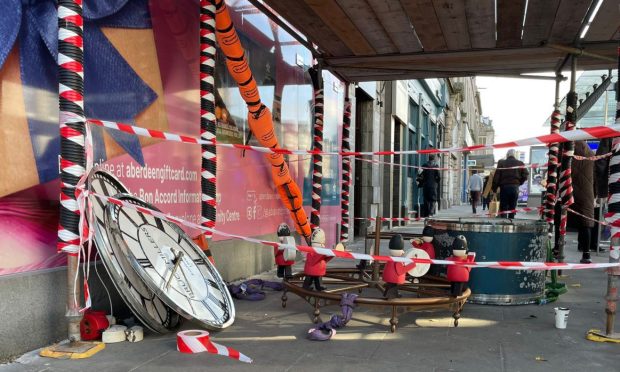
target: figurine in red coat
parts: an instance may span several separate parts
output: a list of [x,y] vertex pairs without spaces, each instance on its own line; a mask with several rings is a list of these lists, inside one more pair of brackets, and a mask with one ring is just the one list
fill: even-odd
[[[389,299],[397,297],[401,297],[398,291],[398,286],[404,284],[407,272],[417,265],[413,262],[407,265],[401,262],[387,261],[383,270],[383,281],[386,282],[384,293],[384,297]],[[401,257],[404,253],[404,242],[401,235],[397,234],[392,237],[389,243],[390,255],[393,257]]]
[[[275,260],[277,267],[277,277],[282,278],[286,280],[292,278],[292,274],[291,267],[295,262],[295,260],[286,259],[285,255],[292,255],[287,248],[274,247],[274,252]],[[280,243],[288,243],[288,239],[291,235],[289,226],[285,223],[281,223],[278,228],[277,233]]]
[[[321,291],[326,288],[322,286],[321,279],[326,273],[327,263],[334,257],[313,253],[307,253],[304,269],[305,279],[304,278],[303,288],[309,290],[311,289],[313,283],[316,291]],[[323,230],[317,227],[312,233],[311,238],[311,243],[312,247],[325,248],[325,234]]]
[[430,226],[425,226],[422,233],[422,239],[420,242],[419,238],[413,239],[411,241],[412,246],[416,248],[424,250],[428,254],[430,259],[435,259],[435,250],[432,242],[434,237],[434,229]]
[[[467,287],[467,283],[469,280],[469,275],[472,268],[459,265],[448,265],[447,270],[447,278],[451,283],[451,294],[454,298],[460,296]],[[468,253],[467,241],[465,237],[460,235],[454,239],[452,246],[452,256],[447,258],[448,261],[463,262],[475,262],[475,252]]]

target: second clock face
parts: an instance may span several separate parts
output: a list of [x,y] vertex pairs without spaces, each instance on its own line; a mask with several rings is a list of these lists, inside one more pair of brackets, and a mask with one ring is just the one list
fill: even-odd
[[[215,268],[200,249],[184,231],[174,224],[130,208],[116,205],[109,205],[106,217],[116,242],[127,255],[135,270],[145,282],[164,302],[186,318],[198,320],[206,327],[213,329],[225,328],[234,321],[234,306],[226,285]],[[147,208],[153,208],[143,201],[128,195],[118,198]]]
[[[93,221],[95,232],[95,241],[99,255],[105,267],[118,291],[135,316],[147,327],[153,331],[160,333],[164,333],[178,325],[180,316],[168,306],[148,288],[132,267],[128,259],[118,246],[113,244],[106,228],[105,215],[106,202],[93,195],[88,201],[92,203]],[[128,193],[127,188],[118,180],[107,172],[100,170],[93,170],[88,178],[89,188],[92,192],[108,196],[114,196],[120,193]]]
[[[421,263],[417,263],[415,267],[407,272],[414,277],[421,277],[425,275],[430,269],[430,264]],[[413,259],[417,258],[422,259],[430,259],[430,258],[427,252],[421,249],[414,248],[405,253],[405,257]]]

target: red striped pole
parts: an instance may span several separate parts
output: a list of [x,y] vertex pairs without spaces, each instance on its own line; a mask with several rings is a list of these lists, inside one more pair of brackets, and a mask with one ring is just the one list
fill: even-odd
[[[610,160],[608,185],[609,187],[608,210],[606,217],[607,221],[611,224],[611,238],[609,256],[609,262],[617,264],[620,260],[620,154],[620,137],[615,137],[612,142],[612,148],[613,154]],[[608,280],[606,298],[606,336],[617,340],[620,338],[614,331],[614,327],[617,310],[618,292],[618,278],[620,275],[620,271],[617,267],[614,269],[610,269],[608,273]],[[616,117],[615,124],[620,124],[620,79],[616,84]],[[620,44],[618,50],[618,72],[620,75]]]
[[[564,143],[562,150],[561,171],[559,185],[559,195],[562,205],[560,223],[560,237],[558,247],[558,262],[563,262],[567,220],[567,209],[574,203],[571,171],[572,163],[572,159],[574,152],[574,142],[569,141]],[[565,132],[574,131],[577,119],[576,116],[577,93],[575,92],[576,76],[576,56],[571,56],[571,87],[566,99],[567,105],[565,119],[566,127]]]
[[85,174],[85,138],[83,44],[83,31],[82,0],[58,0],[58,68],[59,90],[59,113],[61,146],[60,151],[60,173],[61,183],[60,206],[60,215],[58,233],[58,251],[68,252],[67,311],[69,338],[71,342],[80,340],[79,324],[80,318],[78,299],[80,291],[79,286],[75,286],[75,278],[78,268],[77,254],[80,248],[80,238],[79,223],[81,217],[75,193],[78,182]]
[[[323,80],[321,75],[322,71],[319,67],[313,67],[308,70],[312,79],[314,94],[314,123],[313,146],[313,150],[323,152],[323,123],[324,101]],[[322,154],[314,154],[312,157],[312,192],[311,215],[310,221],[312,230],[320,226],[320,215],[322,191]]]
[[[214,0],[200,0],[200,98],[201,112],[200,125],[201,139],[213,142],[213,144],[201,144],[202,155],[201,164],[201,225],[211,228],[215,226],[216,218],[216,185],[217,163],[217,149],[215,145],[216,132],[214,77],[216,45],[215,37],[215,5]],[[205,254],[211,259],[210,249],[206,249]],[[212,233],[205,231],[205,237],[210,238]]]
[[[545,221],[553,225],[554,221],[557,188],[557,175],[559,155],[559,143],[555,142],[549,144],[548,160],[547,185],[545,204]],[[560,111],[556,105],[551,117],[551,134],[560,133]]]
[[[350,216],[350,187],[352,183],[351,165],[351,161],[350,157],[342,157],[342,181],[341,204],[341,218],[340,241],[345,243],[349,238]],[[345,83],[345,94],[343,118],[342,141],[341,146],[343,151],[347,152],[350,151],[350,136],[351,114],[351,103],[349,97],[349,85]]]

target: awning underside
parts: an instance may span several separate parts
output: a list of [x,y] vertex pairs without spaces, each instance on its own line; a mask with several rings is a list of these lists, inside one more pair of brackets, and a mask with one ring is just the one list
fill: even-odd
[[[480,75],[515,75],[568,69],[569,64],[565,64],[567,52],[550,47],[554,45],[578,47],[586,51],[611,58],[607,61],[582,55],[578,60],[578,68],[586,70],[614,68],[620,34],[620,12],[618,0],[603,0],[596,14],[597,0],[346,0],[265,0],[263,1],[316,45],[324,66],[349,81],[391,80],[421,78]],[[585,38],[579,38],[587,26]]]

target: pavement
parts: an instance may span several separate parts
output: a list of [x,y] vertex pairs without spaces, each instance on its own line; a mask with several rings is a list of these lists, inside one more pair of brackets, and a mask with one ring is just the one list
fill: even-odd
[[[312,306],[290,292],[287,308],[281,308],[280,292],[268,292],[266,299],[258,302],[236,301],[236,321],[230,328],[212,334],[213,341],[236,349],[254,359],[253,364],[246,364],[221,356],[209,354],[182,354],[176,351],[175,335],[147,334],[143,342],[110,344],[101,352],[86,360],[58,360],[39,357],[37,350],[26,354],[9,365],[0,365],[0,372],[19,371],[189,371],[214,370],[237,371],[253,370],[266,371],[375,371],[379,370],[452,371],[580,371],[588,369],[603,371],[620,371],[620,345],[592,342],[585,339],[586,332],[593,328],[604,329],[607,274],[602,270],[565,271],[561,279],[569,289],[557,302],[545,305],[497,306],[466,304],[458,328],[453,327],[451,313],[447,311],[429,311],[401,314],[395,334],[389,331],[389,308],[361,307],[355,308],[352,320],[329,341],[319,342],[306,340],[307,330],[312,327]],[[567,328],[563,330],[554,327],[554,309],[557,305],[570,308]],[[576,248],[576,235],[570,233],[567,238],[566,262],[578,262],[580,257]],[[440,211],[437,216],[471,216],[471,210],[463,206]],[[332,314],[340,313],[337,306],[322,308],[322,320],[327,321]],[[352,266],[351,262],[335,259],[329,266]],[[593,255],[593,262],[608,262],[607,255],[603,253],[599,256]],[[363,251],[364,242],[359,240],[349,248]],[[258,276],[263,279],[276,280],[272,271]],[[182,328],[191,329],[197,326],[187,322]],[[406,228],[422,230],[421,223]],[[382,241],[382,251],[386,249],[387,241]]]

